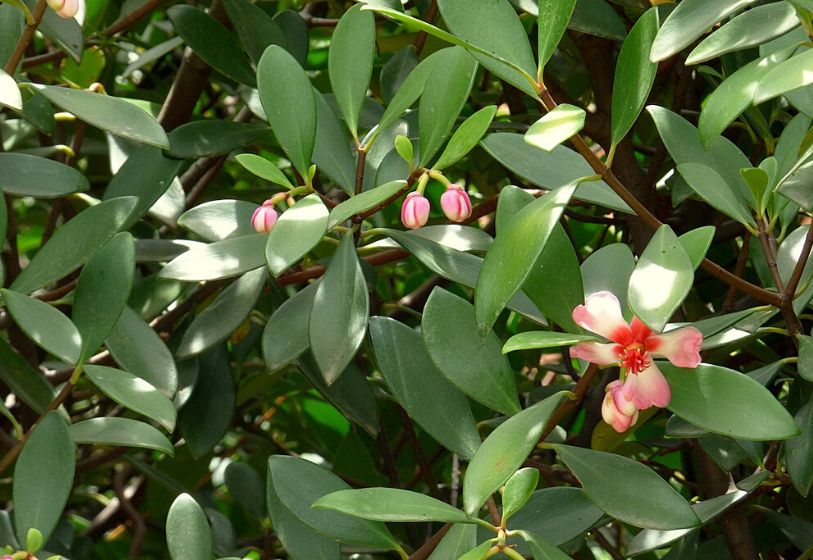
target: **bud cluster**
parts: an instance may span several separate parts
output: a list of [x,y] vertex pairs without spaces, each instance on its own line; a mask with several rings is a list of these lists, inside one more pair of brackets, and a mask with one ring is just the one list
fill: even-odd
[[[471,216],[472,208],[470,197],[459,184],[449,184],[441,197],[441,208],[448,219],[454,222],[463,222]],[[427,223],[430,211],[430,201],[418,191],[408,193],[401,209],[401,218],[403,225],[410,229],[416,229],[423,226]]]

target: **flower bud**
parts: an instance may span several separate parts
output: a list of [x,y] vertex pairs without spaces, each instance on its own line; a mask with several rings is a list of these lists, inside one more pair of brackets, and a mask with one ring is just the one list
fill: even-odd
[[61,18],[73,18],[78,13],[79,7],[79,0],[47,0],[48,6],[58,14]]
[[429,200],[417,192],[412,192],[407,195],[401,209],[401,219],[403,224],[410,229],[417,229],[427,223],[430,211],[430,205]]
[[455,222],[462,222],[471,216],[472,210],[472,206],[469,196],[460,185],[454,184],[450,184],[441,197],[441,204],[443,211],[448,219]]
[[266,200],[262,205],[255,210],[252,216],[251,221],[253,228],[259,233],[266,233],[270,231],[276,222],[278,217],[278,212],[274,209],[272,200]]

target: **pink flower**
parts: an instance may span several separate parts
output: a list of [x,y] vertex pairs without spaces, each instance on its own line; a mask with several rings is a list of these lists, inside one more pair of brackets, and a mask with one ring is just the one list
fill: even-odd
[[428,199],[424,197],[416,191],[408,194],[401,208],[401,221],[408,229],[416,229],[426,224],[428,220],[430,209],[430,204]]
[[571,350],[571,356],[601,365],[618,364],[625,370],[626,378],[623,386],[610,384],[607,395],[612,395],[612,403],[606,396],[602,410],[604,419],[618,431],[625,431],[619,427],[631,425],[633,413],[626,403],[632,403],[637,411],[653,406],[666,407],[671,400],[671,391],[667,381],[653,361],[652,357],[664,357],[678,367],[695,368],[701,361],[699,352],[703,341],[702,333],[691,326],[658,335],[654,333],[641,321],[636,316],[629,325],[624,319],[618,299],[610,292],[603,291],[589,295],[584,305],[576,306],[572,315],[574,320],[579,326],[609,339],[612,343],[585,342],[575,345]]
[[79,7],[79,0],[47,0],[48,6],[56,12],[60,16],[63,18],[73,18],[78,13]]
[[638,415],[638,410],[624,389],[624,385],[620,380],[616,380],[607,385],[605,396],[602,406],[602,418],[618,432],[624,432],[637,421]]
[[278,213],[274,208],[274,202],[271,200],[266,200],[262,205],[255,210],[252,216],[251,221],[253,228],[259,233],[266,233],[270,231],[276,222],[278,217]]
[[472,212],[472,206],[469,196],[460,185],[454,184],[450,184],[441,197],[441,205],[444,212],[448,219],[455,222],[461,222],[469,218]]

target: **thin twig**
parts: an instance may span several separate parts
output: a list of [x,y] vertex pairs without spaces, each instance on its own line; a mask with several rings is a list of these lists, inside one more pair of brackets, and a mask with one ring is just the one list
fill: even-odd
[[16,73],[17,67],[33,37],[36,30],[41,22],[47,7],[47,0],[38,0],[32,12],[33,21],[26,26],[16,44],[14,49],[7,62],[5,69],[6,73],[13,76]]

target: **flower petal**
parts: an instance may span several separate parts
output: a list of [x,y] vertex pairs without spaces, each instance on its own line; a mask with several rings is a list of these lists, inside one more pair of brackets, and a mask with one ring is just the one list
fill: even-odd
[[671,390],[666,379],[654,363],[638,374],[628,374],[623,390],[628,398],[633,401],[638,409],[644,409],[654,406],[662,408],[667,406],[671,399]]
[[667,358],[671,363],[678,367],[693,368],[697,367],[701,362],[700,350],[703,342],[703,334],[694,327],[685,327],[660,335],[649,337],[646,342],[647,348],[654,356]]
[[632,415],[627,415],[616,408],[613,396],[613,392],[607,392],[602,405],[602,417],[606,423],[613,427],[617,432],[621,433],[625,431],[637,420],[638,412],[636,409]]
[[604,365],[616,363],[619,359],[617,352],[620,347],[614,343],[582,342],[571,347],[570,353],[571,357],[585,360],[595,364]]
[[631,341],[631,331],[622,314],[619,302],[615,295],[607,291],[601,291],[592,294],[586,298],[585,304],[577,306],[572,313],[573,320],[580,326],[590,331],[601,335],[615,342],[626,343]]

